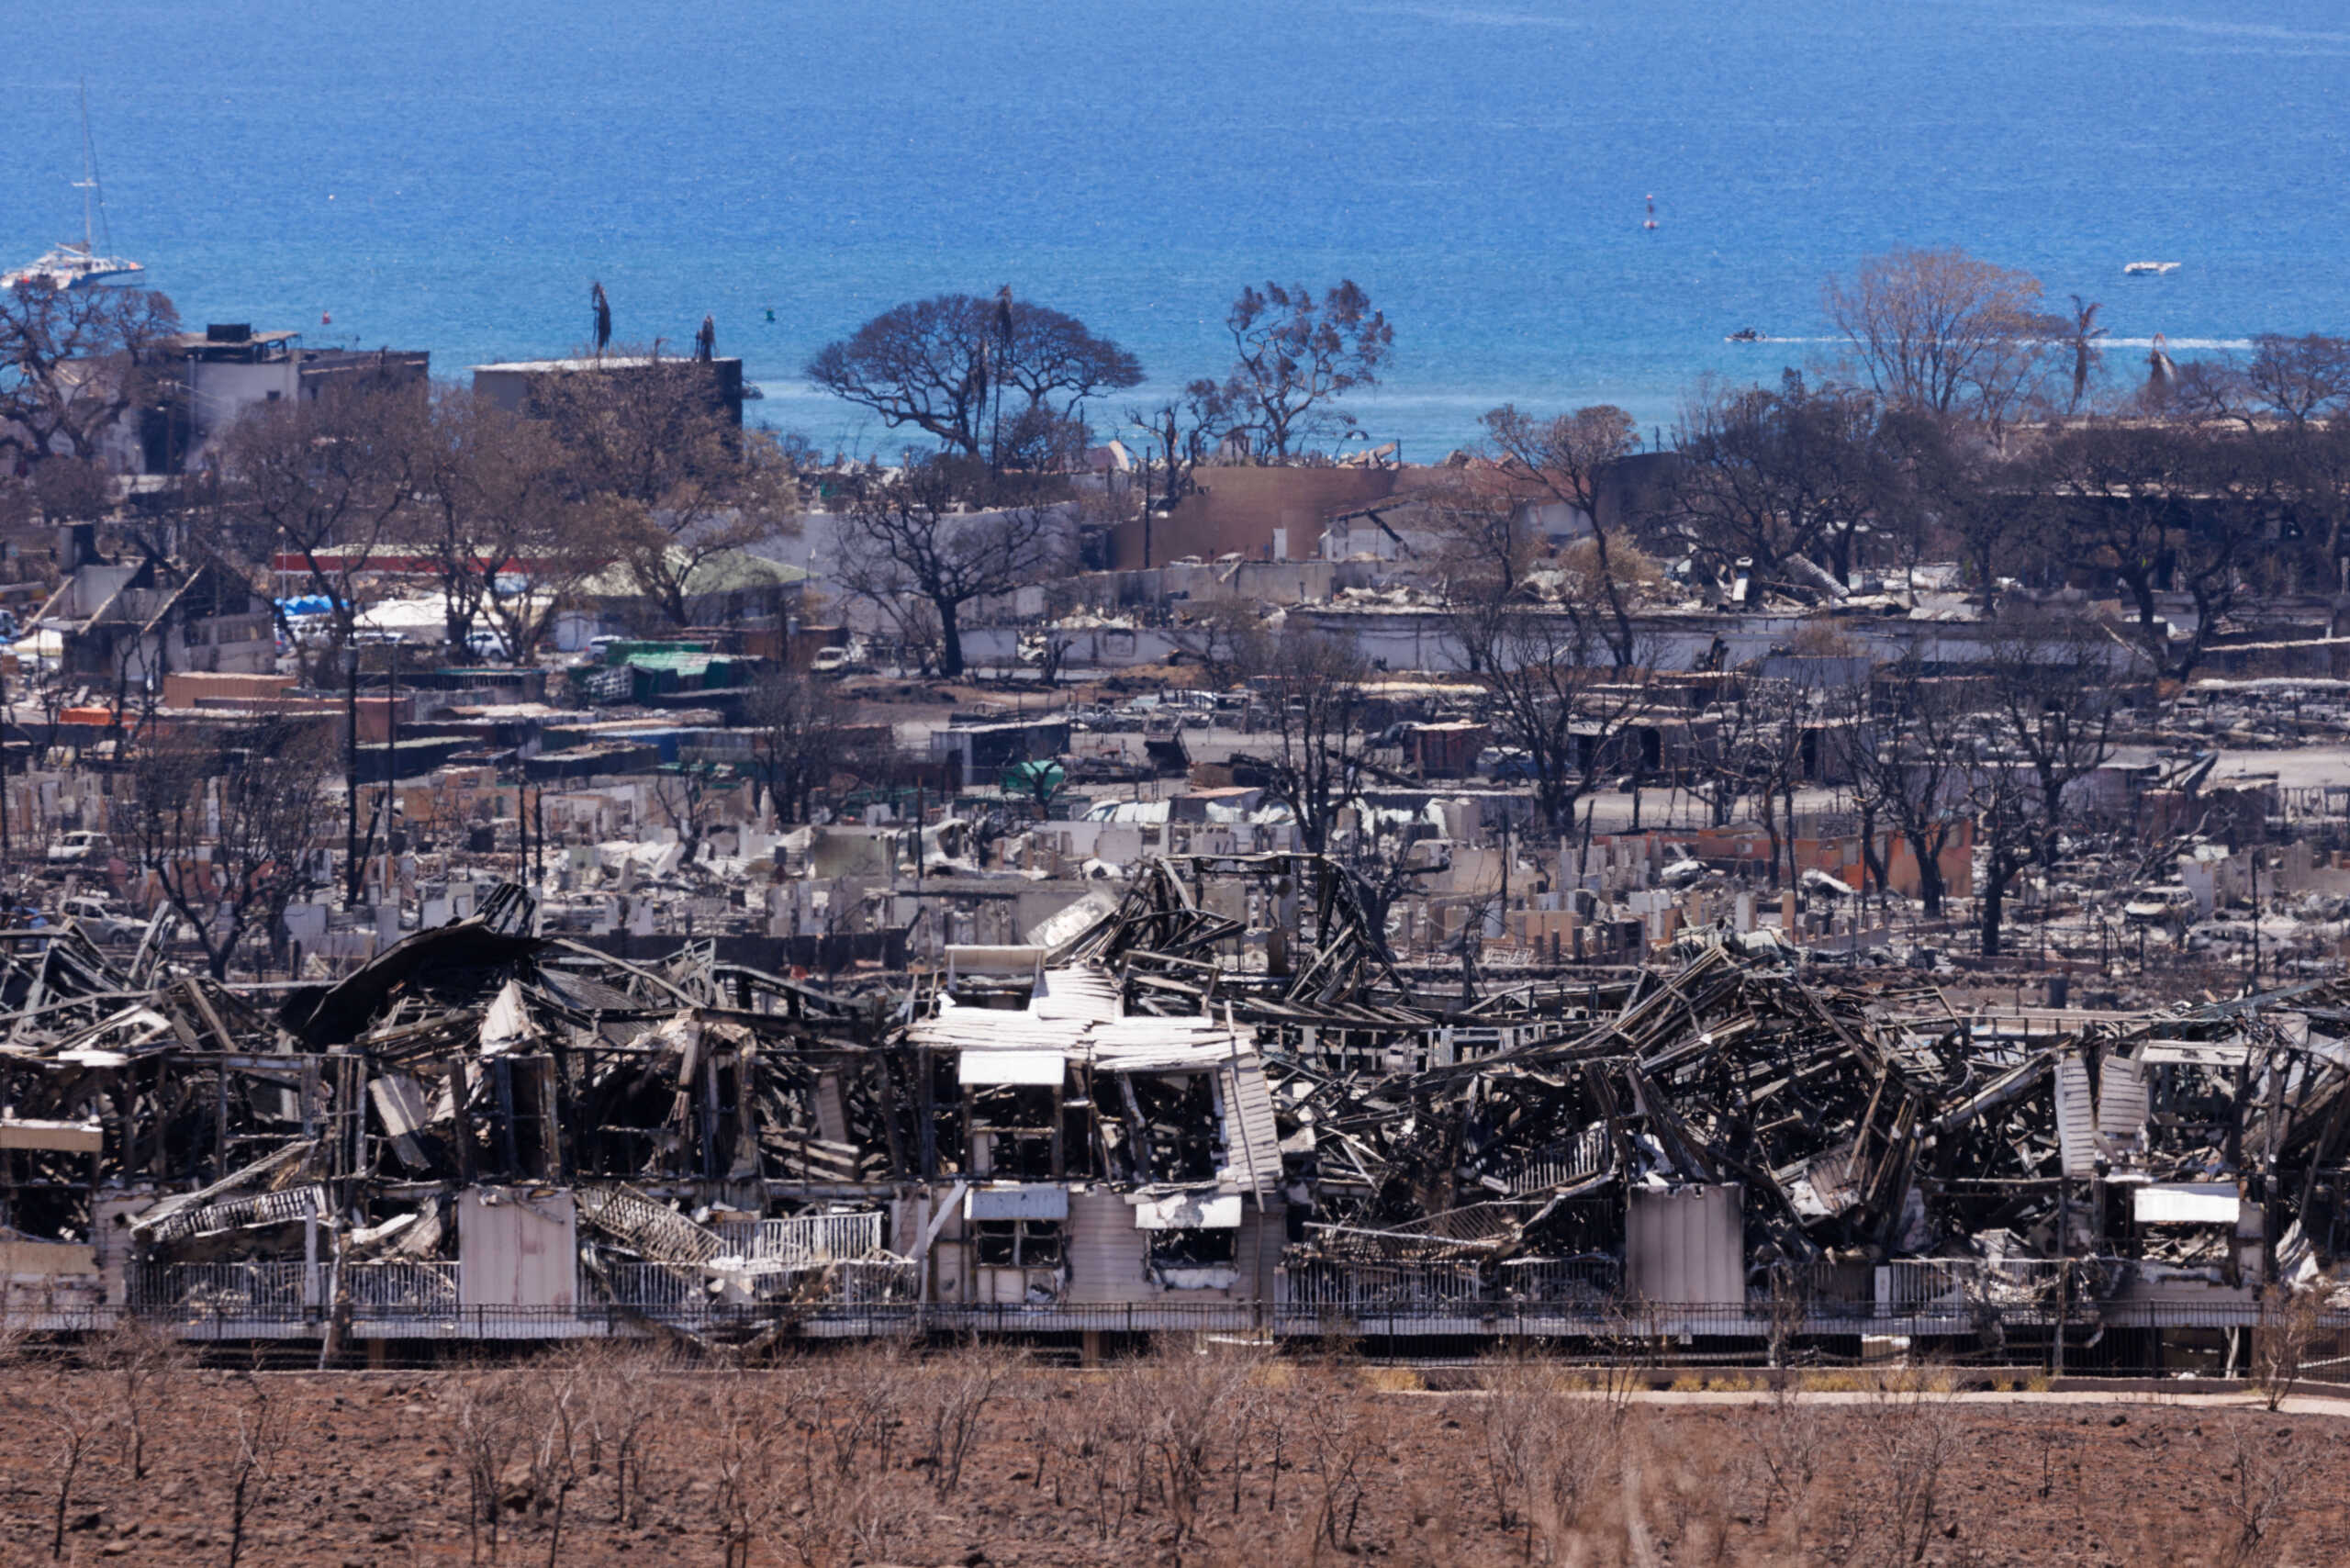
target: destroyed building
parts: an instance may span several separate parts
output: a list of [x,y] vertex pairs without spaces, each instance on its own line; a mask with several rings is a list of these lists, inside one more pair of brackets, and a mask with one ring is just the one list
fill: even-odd
[[[1036,1334],[1221,1326],[1278,1335],[1699,1335],[1732,1343],[1897,1336],[1963,1345],[2136,1337],[2153,1349],[2259,1318],[2263,1289],[2281,1282],[2333,1301],[2350,1230],[2350,991],[2323,982],[2148,1015],[2076,1014],[2068,1028],[2029,1034],[1956,1012],[1926,977],[1832,984],[1780,941],[1698,944],[1676,969],[1500,986],[1475,999],[1416,984],[1395,962],[1335,862],[1295,852],[1149,860],[1114,902],[1048,945],[957,946],[927,980],[835,992],[719,959],[706,942],[645,965],[537,931],[533,900],[506,886],[467,916],[414,932],[335,982],[241,988],[167,973],[153,935],[132,954],[101,948],[74,924],[6,934],[0,1164],[8,1318],[31,1328],[84,1329],[128,1312],[205,1338],[319,1338],[331,1351],[401,1338],[520,1338],[592,1332],[864,1334],[924,1327]],[[1233,881],[1297,902],[1301,944],[1245,969],[1225,964],[1244,928],[1207,905]]]

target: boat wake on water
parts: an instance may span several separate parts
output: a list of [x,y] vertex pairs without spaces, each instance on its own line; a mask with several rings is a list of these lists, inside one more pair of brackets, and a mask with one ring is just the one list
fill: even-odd
[[[2165,337],[2163,345],[2170,349],[2206,352],[2249,352],[2257,345],[2252,338],[2193,338]],[[1724,341],[1737,343],[1830,345],[1845,343],[1846,339],[1831,336],[1783,336],[1728,334]],[[2099,340],[2100,347],[2152,348],[2156,341],[2150,337],[2110,337]],[[2063,338],[2052,338],[2040,341],[2061,344],[2070,341]]]

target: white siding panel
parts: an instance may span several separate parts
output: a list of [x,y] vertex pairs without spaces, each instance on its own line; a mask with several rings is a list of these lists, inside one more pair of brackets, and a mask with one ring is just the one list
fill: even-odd
[[2062,1170],[2065,1176],[2081,1180],[2096,1175],[2094,1137],[2096,1126],[2087,1064],[2077,1056],[2068,1056],[2058,1061],[2055,1079],[2055,1092]]
[[1628,1194],[1626,1272],[1628,1284],[1638,1298],[1662,1305],[1724,1305],[1744,1301],[1744,1263],[1741,1213],[1742,1189],[1733,1184],[1670,1190],[1633,1188]]
[[1227,1161],[1219,1178],[1230,1187],[1269,1194],[1278,1186],[1281,1169],[1278,1131],[1270,1094],[1258,1058],[1248,1054],[1228,1064],[1223,1083]]
[[1071,1193],[1066,1234],[1069,1280],[1065,1300],[1072,1304],[1113,1304],[1154,1300],[1163,1294],[1144,1273],[1147,1235],[1136,1227],[1134,1209],[1118,1193],[1099,1189]]
[[1227,1294],[1236,1301],[1275,1300],[1277,1273],[1287,1236],[1285,1204],[1277,1199],[1268,1202],[1260,1212],[1253,1199],[1245,1210],[1238,1239],[1239,1282]]
[[2097,1130],[2115,1144],[2133,1147],[2142,1136],[2149,1115],[2149,1096],[2143,1070],[2139,1061],[2109,1054],[2102,1062]]

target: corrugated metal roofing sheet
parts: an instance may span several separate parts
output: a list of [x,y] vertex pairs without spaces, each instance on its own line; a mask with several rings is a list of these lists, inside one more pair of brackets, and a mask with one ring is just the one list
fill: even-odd
[[2241,1210],[2241,1198],[2232,1183],[2162,1183],[2138,1187],[2132,1191],[2133,1218],[2139,1224],[2236,1225]]
[[1029,1009],[1035,1016],[1058,1019],[1105,1022],[1117,1020],[1123,1009],[1119,984],[1107,969],[1096,965],[1046,970],[1043,992],[1033,999]]
[[1062,1082],[1068,1058],[1067,1052],[1059,1048],[1032,1049],[963,1049],[958,1059],[958,1084],[988,1086],[1028,1085],[1052,1087]]

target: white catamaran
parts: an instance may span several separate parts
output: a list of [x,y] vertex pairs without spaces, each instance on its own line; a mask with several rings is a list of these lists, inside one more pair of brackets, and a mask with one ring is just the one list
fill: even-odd
[[88,119],[86,90],[84,86],[81,103],[84,157],[84,177],[73,185],[84,193],[84,234],[81,242],[63,241],[28,265],[0,274],[0,289],[12,289],[23,284],[62,291],[92,284],[102,279],[140,273],[144,269],[138,262],[100,253],[96,238],[105,232],[105,214]]

